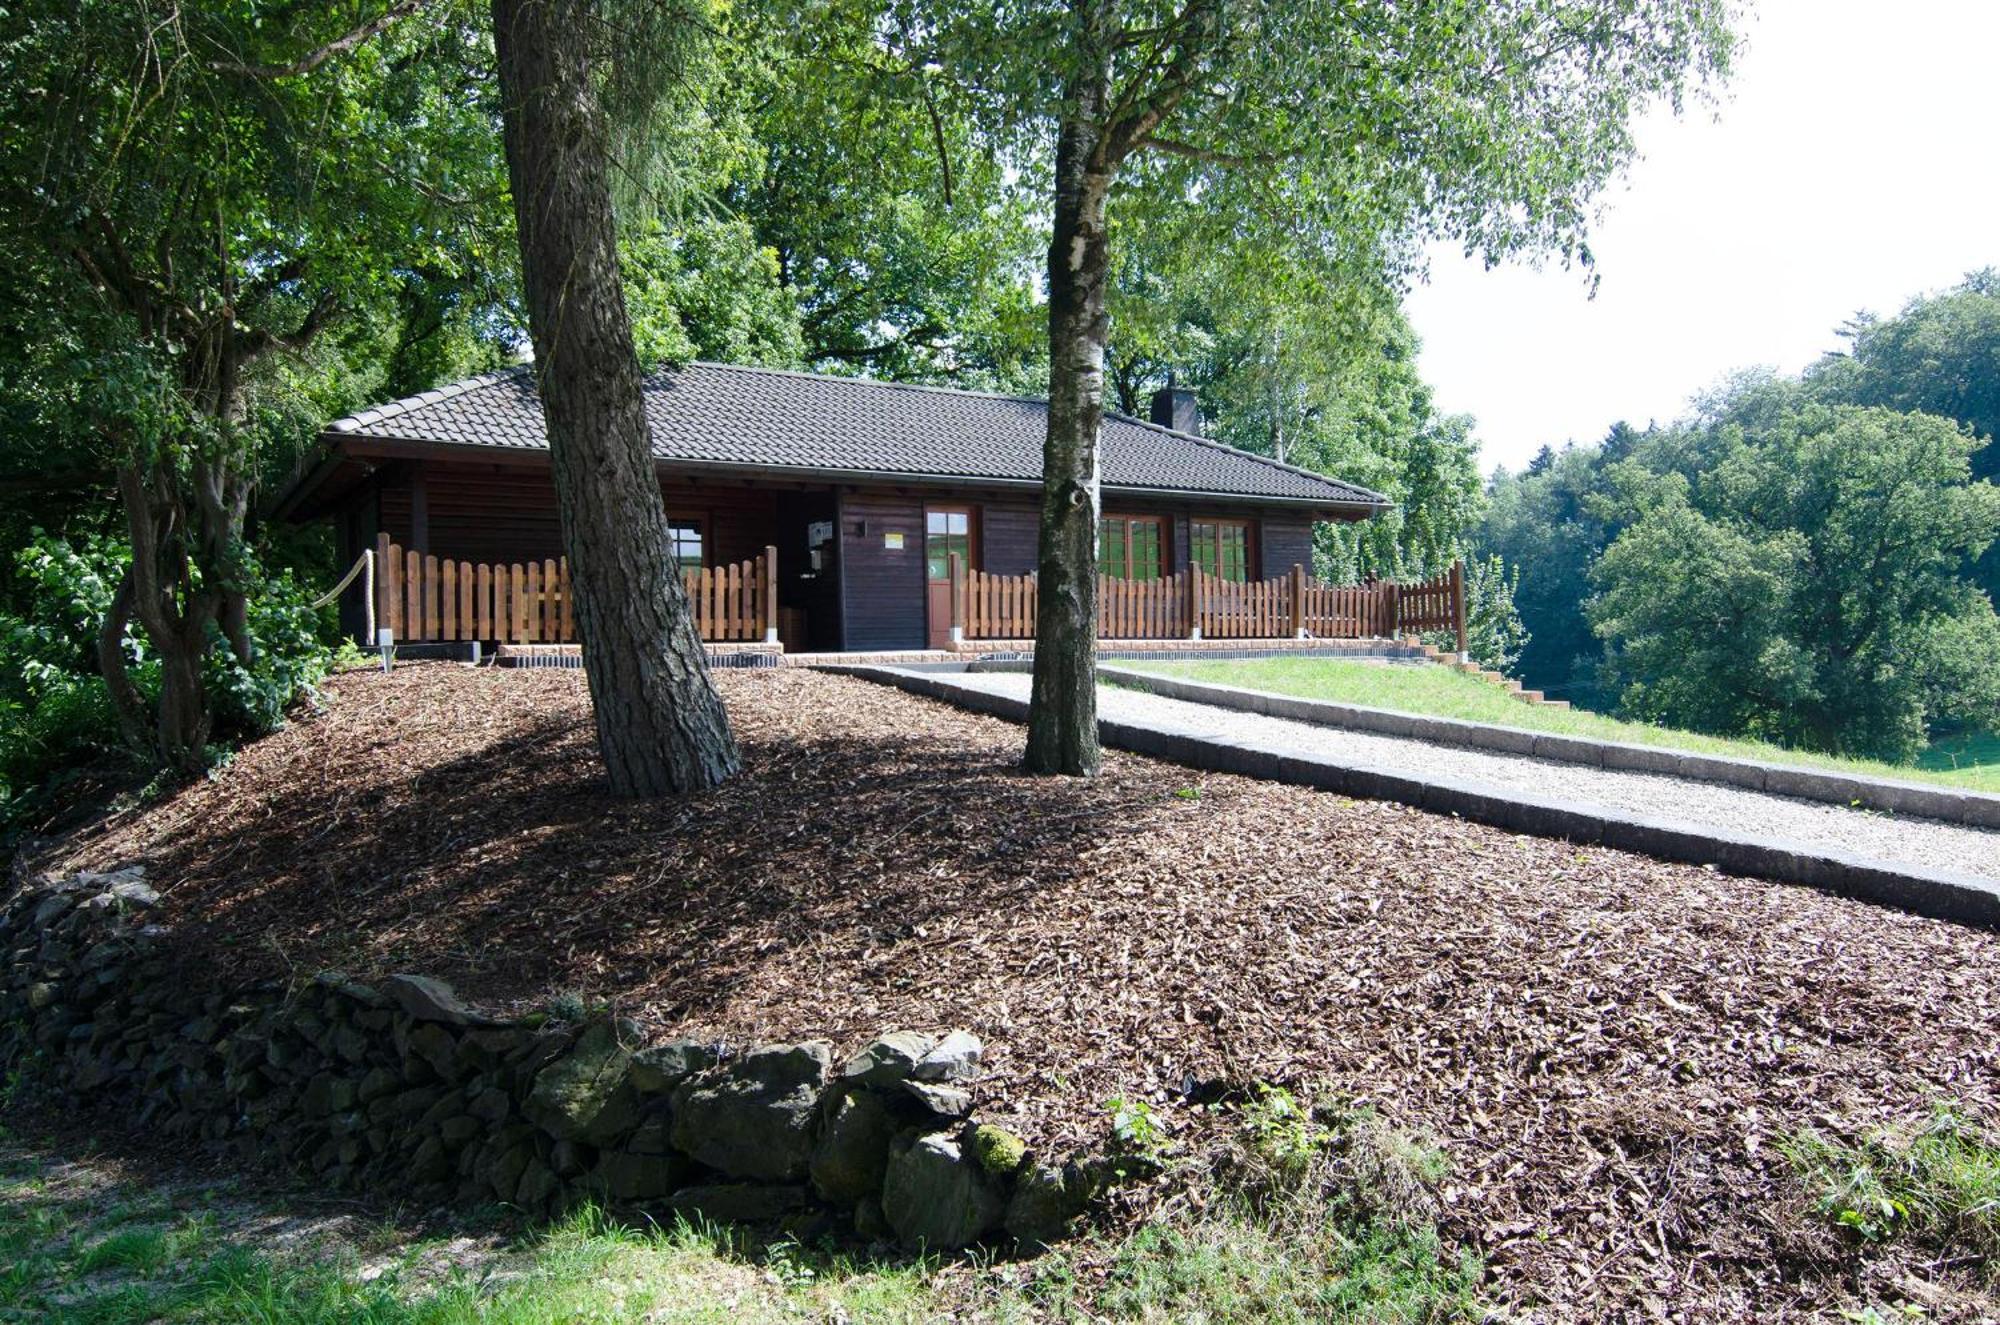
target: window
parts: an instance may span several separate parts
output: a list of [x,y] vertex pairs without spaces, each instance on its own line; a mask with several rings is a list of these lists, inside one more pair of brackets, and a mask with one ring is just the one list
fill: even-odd
[[701,522],[697,519],[685,517],[669,517],[668,526],[670,548],[683,571],[698,570],[703,567],[703,539]]
[[949,510],[933,509],[926,512],[926,561],[928,578],[934,581],[944,581],[950,576],[949,555],[957,552],[961,568],[970,568],[970,512],[966,510]]
[[1161,520],[1155,517],[1106,516],[1100,520],[1098,543],[1098,567],[1101,575],[1124,579],[1147,580],[1161,578],[1164,562],[1164,544]]
[[1190,527],[1190,554],[1192,563],[1204,571],[1219,578],[1240,582],[1248,580],[1249,566],[1247,525],[1240,521],[1193,520]]

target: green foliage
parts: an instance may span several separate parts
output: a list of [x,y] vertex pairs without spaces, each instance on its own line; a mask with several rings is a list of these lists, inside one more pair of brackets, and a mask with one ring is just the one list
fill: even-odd
[[1349,1226],[1330,1219],[1317,1226],[1278,1230],[1226,1207],[1190,1224],[1149,1225],[1134,1236],[1109,1264],[1098,1305],[1108,1319],[1317,1323],[1325,1322],[1427,1325],[1483,1319],[1475,1296],[1481,1268],[1470,1254],[1454,1259],[1433,1228]]
[[681,364],[693,359],[777,367],[796,367],[802,354],[798,307],[781,285],[776,254],[759,245],[750,227],[742,221],[701,220],[671,230],[656,219],[628,227],[621,237],[621,264],[637,350],[644,365]]
[[748,223],[776,260],[780,285],[797,303],[806,365],[818,370],[1009,391],[1040,391],[1044,385],[1043,313],[1037,302],[1037,270],[1048,238],[1035,209],[1036,191],[1024,177],[1034,152],[1003,156],[976,125],[972,96],[884,35],[869,5],[787,5],[775,24],[763,10],[745,10],[729,81],[742,99],[762,157],[719,191],[719,204]]
[[1122,1155],[1149,1162],[1158,1162],[1166,1152],[1168,1138],[1156,1112],[1146,1100],[1139,1098],[1114,1097],[1105,1104],[1110,1117],[1110,1132],[1113,1148]]
[[1902,761],[1942,734],[1985,729],[2000,719],[2000,630],[1988,605],[2000,508],[1985,476],[1997,454],[1978,429],[1993,426],[1988,402],[2000,379],[1995,282],[1981,273],[1948,294],[1914,301],[1899,319],[1860,318],[1849,329],[1852,352],[1827,359],[1799,379],[1742,373],[1704,400],[1690,421],[1641,431],[1619,424],[1599,445],[1544,452],[1521,474],[1496,476],[1473,544],[1521,571],[1515,601],[1529,635],[1519,665],[1530,684],[1563,698],[1674,725]]
[[[13,556],[19,611],[0,611],[0,835],[24,814],[48,802],[83,769],[108,762],[122,768],[125,763],[118,726],[90,651],[99,624],[103,621],[129,553],[114,539],[85,535],[72,542],[34,530],[30,542]],[[140,649],[132,647],[136,682],[147,689],[153,684]]]
[[2000,623],[1987,600],[1957,576],[2000,532],[2000,490],[1968,478],[1974,439],[1946,420],[1857,407],[1786,403],[1758,418],[1764,400],[1753,391],[1700,438],[1704,469],[1691,486],[1676,475],[1629,498],[1638,515],[1606,550],[1592,573],[1602,592],[1590,615],[1608,645],[1626,710],[1647,720],[1901,761],[1915,757],[1933,723],[2000,723]]
[[[2000,273],[1990,268],[1970,274],[1953,290],[1912,300],[1892,319],[1861,313],[1842,330],[1850,345],[1845,353],[1830,355],[1807,372],[1807,381],[1815,396],[1831,401],[1926,413],[1956,420],[1987,444],[1973,455],[1974,478],[2000,479],[2000,448],[1990,444],[2000,437]],[[1978,558],[1973,579],[1991,597],[2000,598],[2000,551],[1990,548]]]
[[992,1268],[974,1264],[941,1275],[931,1260],[878,1263],[697,1221],[635,1226],[589,1206],[503,1242],[488,1235],[426,1242],[385,1226],[358,1248],[330,1237],[298,1241],[295,1220],[266,1193],[258,1203],[178,1185],[167,1203],[124,1176],[66,1190],[17,1171],[0,1175],[0,1317],[75,1325],[106,1321],[213,1322],[256,1321],[271,1325],[535,1325],[549,1321],[649,1321],[687,1325],[790,1319],[866,1322],[1197,1319],[1247,1322],[1432,1322],[1475,1320],[1480,1266],[1470,1256],[1454,1256],[1431,1228],[1356,1223],[1324,1213],[1285,1226],[1259,1219],[1230,1201],[1153,1223],[1128,1237],[1094,1239],[1077,1248]]
[[1363,522],[1318,528],[1315,571],[1332,579],[1423,577],[1439,572],[1458,556],[1483,502],[1470,419],[1438,414],[1416,366],[1418,340],[1381,285],[1280,279],[1238,254],[1199,247],[1153,207],[1129,206],[1115,232],[1120,254],[1110,300],[1114,317],[1108,368],[1121,410],[1145,418],[1152,391],[1169,383],[1197,392],[1208,434],[1245,450],[1363,485],[1390,498],[1398,506]]
[[1521,582],[1518,568],[1509,570],[1497,555],[1466,559],[1465,580],[1468,653],[1484,667],[1502,672],[1510,671],[1529,642],[1528,632],[1514,601]]
[[[0,610],[0,835],[18,827],[29,816],[56,804],[69,783],[91,774],[117,781],[144,765],[140,756],[125,745],[92,649],[130,554],[122,540],[90,535],[62,538],[39,532],[14,558],[21,612]],[[312,591],[287,572],[268,574],[253,561],[246,571],[252,587],[248,625],[255,658],[246,666],[218,642],[204,657],[207,684],[218,705],[217,738],[234,743],[281,726],[287,711],[325,675],[334,661],[332,608],[312,608]],[[142,633],[127,629],[122,645],[133,681],[149,700],[158,688],[158,664]]]
[[1941,1107],[1916,1128],[1884,1129],[1850,1144],[1809,1129],[1787,1140],[1783,1149],[1820,1215],[1860,1240],[1873,1241],[1906,1238],[1952,1256],[1969,1256],[1987,1265],[1989,1274],[2000,1274],[2000,1139],[1956,1109]]

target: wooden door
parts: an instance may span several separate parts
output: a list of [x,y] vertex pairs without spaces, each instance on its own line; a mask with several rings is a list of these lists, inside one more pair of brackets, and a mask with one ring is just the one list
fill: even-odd
[[970,569],[973,515],[971,507],[937,507],[926,508],[925,558],[927,621],[927,645],[934,650],[951,647],[951,554],[956,552],[960,568]]

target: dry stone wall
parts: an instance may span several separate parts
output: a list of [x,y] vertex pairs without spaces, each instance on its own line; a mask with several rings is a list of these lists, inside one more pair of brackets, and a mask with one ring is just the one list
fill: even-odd
[[844,1221],[862,1236],[935,1251],[1005,1241],[1042,1244],[1063,1234],[1114,1170],[1106,1160],[1052,1164],[1028,1152],[1018,1138],[971,1118],[983,1047],[970,1033],[891,1032],[842,1060],[826,1042],[732,1047],[686,1040],[644,1044],[634,1023],[603,1018],[570,1024],[486,1016],[437,980],[397,974],[372,986],[329,971],[302,982],[197,994],[176,978],[168,931],[147,918],[159,898],[137,867],[23,883],[0,914],[0,1063],[16,1090],[55,1091],[81,1104],[125,1106],[153,1132],[229,1146],[247,1163],[280,1165],[344,1187],[549,1212],[582,1200],[822,1230]]

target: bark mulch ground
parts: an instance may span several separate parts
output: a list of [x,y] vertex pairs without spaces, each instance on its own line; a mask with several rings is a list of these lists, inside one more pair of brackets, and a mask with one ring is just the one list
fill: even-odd
[[1111,1096],[1149,1095],[1171,1119],[1189,1083],[1266,1080],[1316,1084],[1439,1141],[1452,1157],[1445,1228],[1487,1259],[1494,1301],[1537,1318],[1700,1320],[1805,1317],[1863,1300],[1925,1303],[1935,1319],[1981,1319],[1975,1280],[1912,1251],[1849,1248],[1812,1217],[1777,1147],[1806,1126],[1849,1135],[1953,1101],[1990,1124],[2000,1113],[2000,937],[1772,883],[1504,833],[1436,815],[1112,754],[1098,780],[1030,779],[1016,770],[1021,729],[858,681],[793,670],[718,673],[746,752],[744,776],[683,804],[613,802],[596,774],[582,677],[435,664],[336,678],[322,713],[246,750],[219,775],[70,845],[74,864],[149,860],[196,969],[212,980],[278,971],[422,969],[496,1003],[537,1004],[559,989],[606,999],[660,1029],[736,1038],[827,1038],[846,1048],[886,1028],[970,1026],[994,1046],[982,1112],[1056,1148],[1101,1131]]

